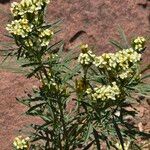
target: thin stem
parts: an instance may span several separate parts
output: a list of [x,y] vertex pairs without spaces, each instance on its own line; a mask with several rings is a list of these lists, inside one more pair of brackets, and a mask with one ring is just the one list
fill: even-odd
[[65,149],[65,150],[69,150],[68,140],[67,135],[66,125],[64,120],[64,118],[65,120],[62,106],[63,104],[62,105],[61,100],[58,100],[58,104],[60,112],[60,121],[62,122],[63,130],[63,139],[66,140]]

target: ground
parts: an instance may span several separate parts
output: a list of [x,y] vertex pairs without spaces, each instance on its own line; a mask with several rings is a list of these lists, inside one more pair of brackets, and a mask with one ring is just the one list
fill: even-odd
[[[47,19],[50,21],[54,21],[60,18],[64,21],[61,26],[62,31],[61,32],[59,38],[63,38],[65,41],[65,48],[69,49],[81,43],[88,43],[94,46],[97,52],[100,53],[115,50],[109,45],[108,41],[112,38],[118,38],[118,34],[117,29],[119,25],[123,28],[125,32],[129,39],[137,35],[142,35],[146,36],[150,35],[150,0],[81,0],[53,0],[51,4],[48,8]],[[9,70],[2,70],[1,68],[0,73],[0,150],[11,150],[12,141],[22,127],[33,121],[33,118],[27,118],[21,114],[25,111],[25,108],[16,102],[16,97],[20,97],[25,95],[24,91],[29,90],[35,85],[36,87],[37,83],[34,79],[29,80],[25,79],[24,75],[20,73],[13,73]],[[148,98],[142,105],[137,105],[137,109],[139,110],[139,114],[136,120],[137,125],[141,131],[142,130],[150,131],[150,116],[149,118],[150,110],[150,103]],[[8,12],[9,12],[10,5],[9,1],[11,2],[14,0],[0,0],[0,42],[5,41],[10,41],[1,34],[5,34],[5,26],[9,18]],[[148,45],[148,49],[144,55],[143,63],[146,64],[150,63],[150,45]],[[8,68],[11,66],[11,64],[8,64]]]

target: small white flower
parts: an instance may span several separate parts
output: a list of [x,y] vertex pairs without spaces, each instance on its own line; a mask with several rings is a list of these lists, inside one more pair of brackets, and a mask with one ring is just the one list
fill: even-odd
[[146,39],[143,37],[137,37],[137,38],[133,40],[134,49],[139,52],[142,50],[143,50],[144,46],[145,48]]
[[113,82],[112,85],[105,85],[98,87],[94,88],[94,91],[90,90],[92,89],[87,89],[87,94],[92,95],[94,101],[95,100],[103,100],[101,101],[112,99],[110,100],[115,100],[117,96],[121,95],[120,94],[120,91],[118,85],[117,87],[116,82]]
[[19,150],[22,149],[27,149],[28,145],[28,143],[30,139],[29,137],[24,138],[21,136],[17,136],[19,137],[16,137],[13,143],[14,147]]
[[96,55],[92,54],[92,51],[88,50],[90,51],[88,51],[85,53],[80,53],[79,57],[78,58],[78,62],[82,65],[88,65],[92,64],[93,60],[95,56]]
[[6,29],[10,32],[9,33],[20,36],[24,38],[24,37],[28,36],[29,32],[31,32],[33,27],[33,25],[30,25],[27,19],[24,18],[22,19],[12,21],[12,23],[7,25]]

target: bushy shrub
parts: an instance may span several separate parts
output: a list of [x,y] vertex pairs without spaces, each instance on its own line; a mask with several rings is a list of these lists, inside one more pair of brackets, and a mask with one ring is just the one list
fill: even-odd
[[[45,21],[45,10],[49,0],[23,0],[19,3],[12,3],[11,9],[13,20],[6,28],[10,32],[10,37],[14,39],[16,44],[18,47],[13,53],[18,59],[23,58],[26,62],[21,66],[31,71],[27,76],[29,78],[33,76],[40,81],[40,85],[38,89],[33,89],[32,94],[28,94],[28,98],[18,100],[29,108],[25,113],[30,116],[35,116],[41,118],[43,124],[31,124],[32,129],[29,136],[30,140],[17,137],[14,142],[14,149],[25,150],[29,149],[36,150],[68,150],[81,149],[85,150],[90,149],[96,149],[100,150],[101,148],[126,150],[130,148],[131,144],[138,135],[144,136],[148,136],[148,134],[138,131],[137,128],[126,120],[126,116],[135,116],[136,112],[132,104],[137,101],[132,98],[132,94],[138,91],[138,87],[145,84],[141,80],[142,77],[140,67],[142,53],[145,49],[146,40],[142,37],[134,38],[129,48],[122,48],[118,46],[116,53],[105,53],[99,56],[93,53],[91,48],[86,43],[80,46],[81,52],[78,58],[78,62],[71,64],[75,61],[74,50],[67,53],[63,52],[63,41],[56,42],[54,41],[57,32],[59,31],[58,26],[58,21],[50,24]],[[71,102],[74,106],[72,108],[68,108]]]

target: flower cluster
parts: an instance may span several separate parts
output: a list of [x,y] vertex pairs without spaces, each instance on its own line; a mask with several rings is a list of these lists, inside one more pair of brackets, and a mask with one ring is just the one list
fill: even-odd
[[96,57],[95,58],[93,63],[96,67],[103,68],[104,68],[109,71],[110,70],[118,68],[120,70],[125,70],[131,67],[135,63],[139,62],[141,58],[141,54],[138,53],[131,48],[130,49],[126,49],[119,51],[115,53],[105,53],[100,56]]
[[107,70],[111,70],[111,69],[116,67],[117,64],[115,60],[115,54],[111,53],[106,53],[102,54],[102,56],[95,57],[93,64],[97,67],[102,68],[106,68]]
[[[99,87],[94,88],[92,89],[90,88],[86,90],[87,95],[91,95],[93,100],[99,100],[97,99],[104,100],[115,100],[119,95],[120,97],[120,93],[118,81],[122,80],[131,79],[135,74],[135,69],[139,63],[141,59],[141,54],[132,48],[120,50],[115,53],[105,53],[100,56],[96,56],[91,52],[93,51],[89,50],[88,45],[84,45],[80,48],[82,49],[82,53],[79,56],[78,60],[80,64],[85,65],[94,65],[101,70],[101,73],[106,74],[106,70],[107,71],[108,77],[111,83],[111,84],[106,85],[102,85]],[[139,77],[138,74],[137,77]],[[115,82],[112,81],[117,81]]]
[[49,0],[23,0],[19,3],[15,2],[12,3],[11,7],[11,11],[14,17],[19,16],[24,18],[24,15],[25,17],[27,13],[32,13],[37,14],[39,10],[40,11],[44,5],[50,2]]
[[130,49],[124,49],[119,51],[115,53],[105,53],[100,56],[94,58],[93,64],[97,67],[101,69],[107,70],[109,72],[114,71],[112,72],[117,72],[115,73],[119,75],[115,76],[121,78],[119,79],[124,79],[130,77],[134,74],[134,70],[133,70],[138,63],[140,62],[141,58],[141,54],[137,52],[132,48],[128,48]]
[[81,45],[82,54],[81,52],[78,58],[78,62],[82,65],[88,65],[92,64],[93,61],[95,56],[89,48],[87,44],[85,45]]
[[95,100],[103,100],[101,101],[108,100],[115,100],[117,96],[121,95],[120,94],[120,91],[118,85],[117,87],[116,82],[112,82],[112,85],[103,85],[99,87],[94,88],[93,90],[89,89],[87,89],[86,93],[91,95],[94,101]]
[[46,30],[39,30],[40,34],[39,32],[39,40],[41,44],[41,46],[48,46],[50,40],[54,34],[54,32],[49,29],[44,29]]
[[134,39],[132,43],[133,46],[136,51],[138,52],[142,51],[145,47],[146,39],[143,37],[138,37]]
[[[45,29],[38,29],[38,39],[35,41],[40,44],[39,45],[43,46],[41,47],[48,46],[50,41],[52,38],[54,34],[52,30],[48,29],[43,30]],[[26,46],[29,47],[33,46],[33,41],[30,39],[28,39],[24,41]]]
[[27,150],[29,146],[29,137],[25,138],[21,137],[23,136],[19,136],[17,137],[16,137],[13,143],[14,147],[18,150]]
[[28,34],[32,31],[33,25],[30,25],[27,19],[18,19],[20,20],[16,20],[12,21],[12,23],[7,25],[6,29],[10,32],[8,33],[12,33],[10,34],[21,36],[23,38],[27,36],[28,36]]
[[118,77],[121,79],[125,79],[132,76],[133,72],[134,73],[132,69],[129,69],[119,74]]
[[[39,26],[43,21],[39,18],[37,17],[42,16],[38,14],[38,12],[40,13],[45,10],[43,9],[49,1],[50,0],[23,0],[19,3],[15,3],[17,2],[12,3],[11,10],[12,13],[14,17],[14,21],[13,21],[9,24],[8,24],[6,28],[9,32],[11,34],[14,36],[18,36],[24,39],[23,40],[22,42],[26,45],[24,46],[30,47],[34,45],[35,42],[37,45],[41,45],[41,47],[48,46],[49,42],[54,34],[55,33],[51,30],[46,28],[40,28]],[[36,40],[34,40],[34,36],[36,36]],[[38,40],[37,38],[38,35]],[[35,34],[32,34],[33,33]],[[26,38],[27,37],[29,38]]]
[[116,58],[117,65],[122,71],[122,69],[125,70],[129,68],[135,64],[135,63],[139,62],[141,58],[141,54],[138,53],[131,48],[129,49],[125,49],[121,51],[119,51],[115,54]]

